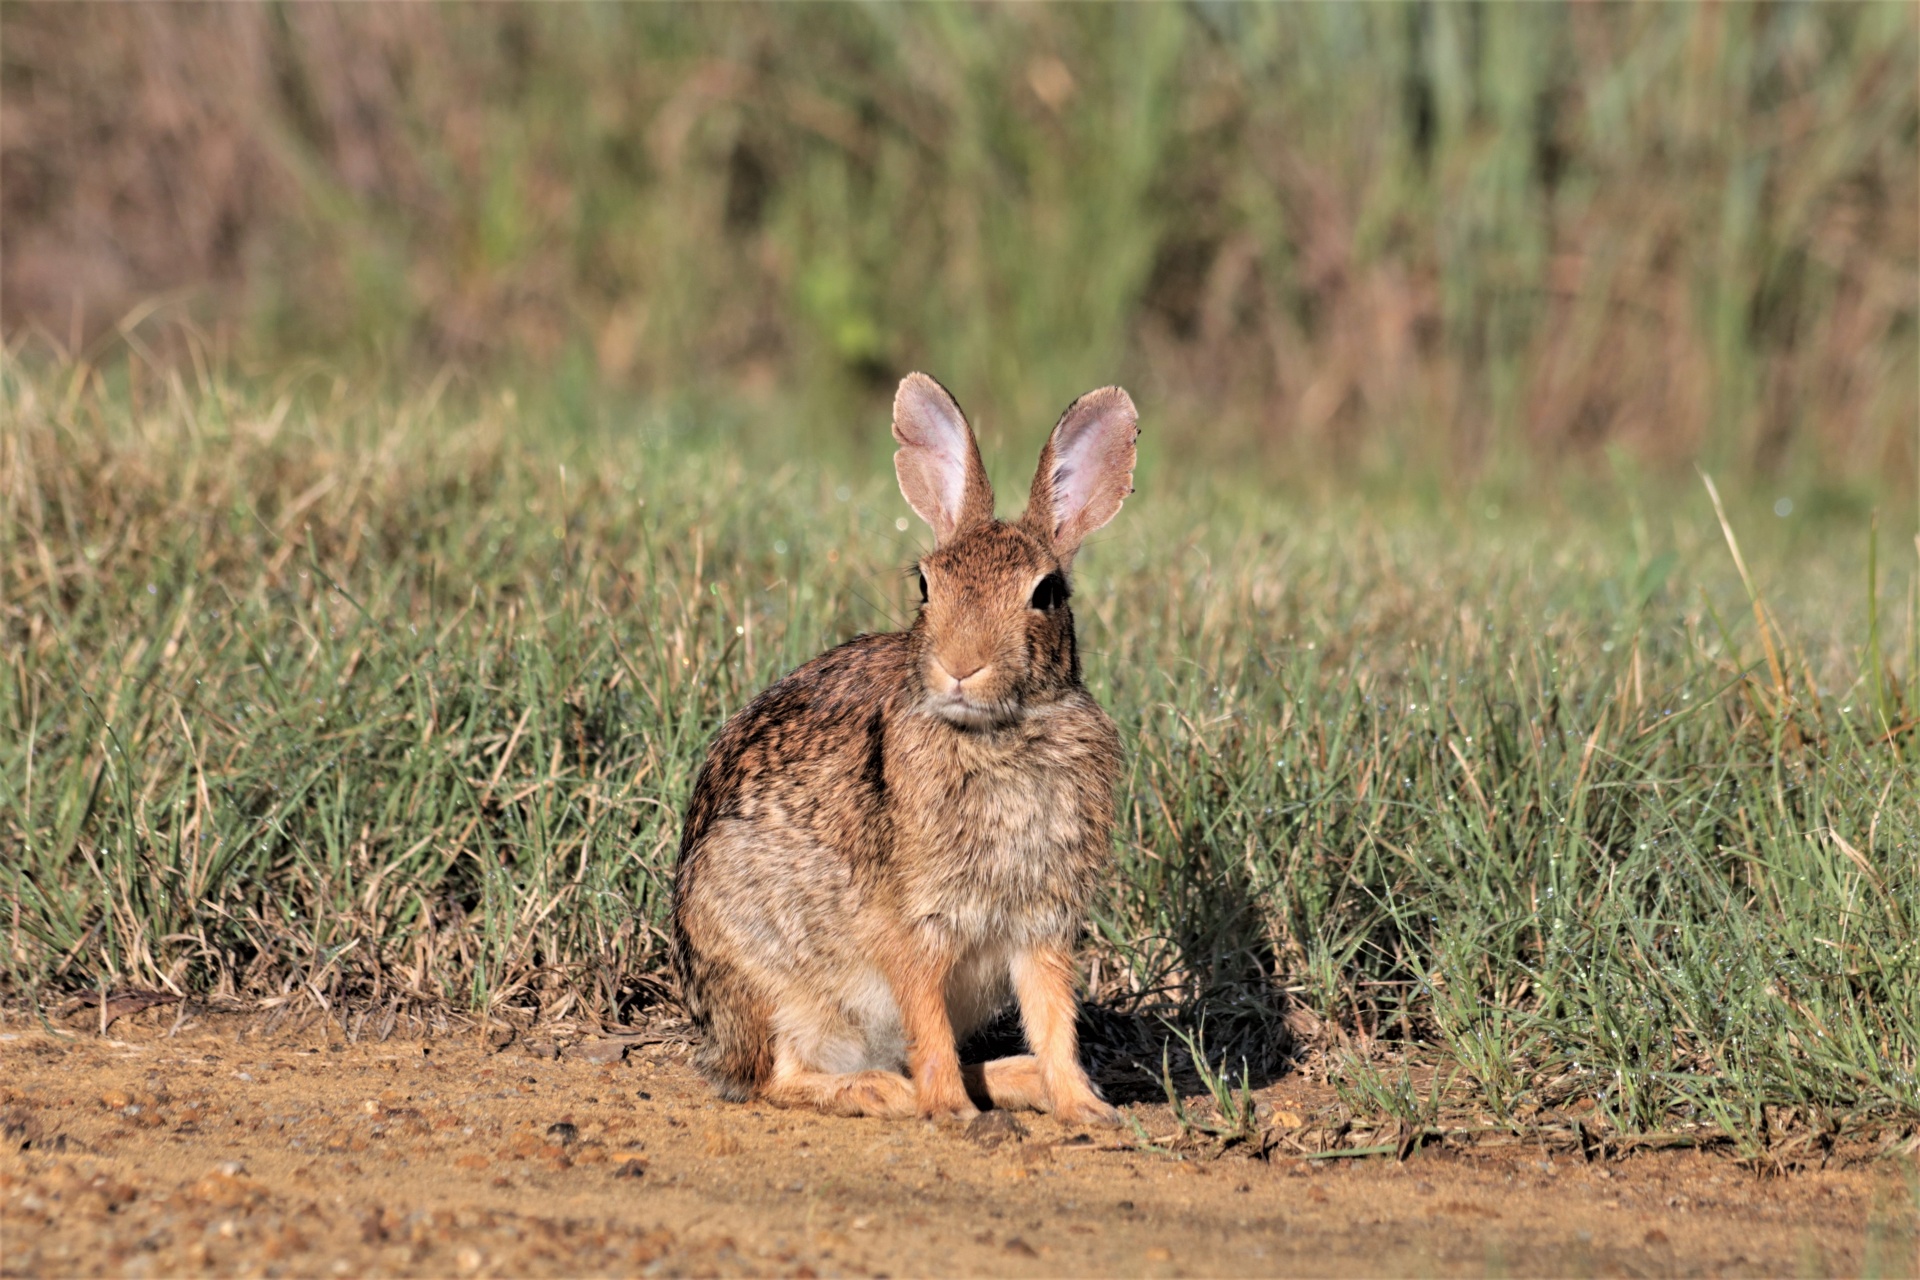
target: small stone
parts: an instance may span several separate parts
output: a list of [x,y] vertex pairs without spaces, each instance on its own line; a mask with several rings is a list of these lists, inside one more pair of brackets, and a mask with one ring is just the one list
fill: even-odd
[[988,1110],[980,1113],[967,1123],[962,1132],[967,1139],[983,1147],[995,1147],[1010,1139],[1017,1141],[1024,1140],[1028,1133],[1028,1129],[1007,1110]]
[[531,1057],[541,1060],[555,1060],[559,1055],[558,1046],[552,1041],[548,1040],[526,1041],[522,1047],[524,1053]]
[[214,1172],[229,1178],[237,1178],[245,1175],[247,1171],[245,1165],[237,1160],[227,1160],[214,1165]]
[[1160,1246],[1146,1248],[1144,1255],[1147,1261],[1163,1262],[1170,1261],[1172,1257],[1170,1249]]
[[623,1061],[630,1046],[626,1041],[607,1039],[586,1040],[569,1049],[567,1057],[600,1064],[613,1064]]
[[577,1126],[570,1122],[562,1121],[550,1125],[546,1131],[546,1136],[550,1141],[563,1147],[570,1146],[577,1142],[579,1138]]
[[1004,1251],[1021,1257],[1032,1258],[1038,1257],[1037,1251],[1018,1236],[1007,1240],[1002,1247]]
[[637,1179],[644,1177],[647,1167],[643,1161],[636,1159],[628,1159],[617,1166],[613,1172],[613,1177]]
[[516,1037],[516,1031],[510,1027],[497,1027],[492,1029],[487,1033],[486,1042],[495,1053],[503,1050],[512,1044]]
[[122,1110],[132,1104],[131,1096],[125,1090],[117,1089],[111,1089],[106,1091],[101,1095],[100,1100],[103,1106],[111,1110]]

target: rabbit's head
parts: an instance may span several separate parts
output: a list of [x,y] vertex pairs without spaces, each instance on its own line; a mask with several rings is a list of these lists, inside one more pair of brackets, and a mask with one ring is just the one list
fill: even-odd
[[932,378],[913,372],[901,382],[894,404],[895,465],[903,495],[935,534],[935,548],[918,563],[922,605],[911,630],[925,708],[960,728],[982,729],[1005,725],[1079,686],[1079,667],[1069,600],[1071,562],[1085,537],[1110,521],[1132,488],[1138,415],[1128,394],[1114,386],[1080,396],[1061,416],[1042,452],[1025,513],[1013,523],[994,519],[994,499],[971,427],[952,397]]

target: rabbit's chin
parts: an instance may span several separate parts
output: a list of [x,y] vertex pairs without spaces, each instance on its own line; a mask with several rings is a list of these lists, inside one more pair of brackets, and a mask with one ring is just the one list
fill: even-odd
[[1022,709],[1018,703],[1009,699],[997,700],[990,703],[980,703],[949,697],[935,697],[930,700],[930,708],[933,714],[953,727],[971,731],[981,731],[1009,727],[1022,717]]

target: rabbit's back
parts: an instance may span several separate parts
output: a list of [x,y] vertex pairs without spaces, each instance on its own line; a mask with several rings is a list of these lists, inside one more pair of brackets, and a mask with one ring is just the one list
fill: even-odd
[[860,938],[891,842],[891,823],[881,773],[887,712],[911,666],[903,634],[864,635],[815,658],[767,689],[723,726],[696,781],[682,840],[674,894],[672,956],[688,1011],[706,1034],[700,1064],[728,1095],[745,1096],[772,1067],[765,1050],[775,1015],[797,998],[844,1010],[874,1003],[861,995],[871,984]]
[[869,862],[883,855],[888,843],[884,789],[879,777],[889,710],[899,699],[911,667],[907,634],[863,634],[814,658],[763,691],[723,726],[697,778],[682,836],[679,878],[698,878],[705,858],[702,851],[714,824],[730,818],[789,826],[842,853],[848,862]]

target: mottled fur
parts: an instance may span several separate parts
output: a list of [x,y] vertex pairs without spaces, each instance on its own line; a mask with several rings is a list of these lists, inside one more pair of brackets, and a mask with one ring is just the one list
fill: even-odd
[[[999,522],[971,430],[945,390],[918,373],[903,381],[894,411],[901,490],[936,533],[936,549],[921,561],[928,599],[906,632],[861,636],[810,661],[763,692],[722,728],[699,775],[683,831],[672,924],[674,967],[703,1040],[696,1061],[724,1095],[861,1115],[972,1115],[975,1102],[1044,1108],[1081,1121],[1116,1121],[1077,1061],[1072,947],[1109,852],[1120,751],[1115,728],[1082,685],[1065,577],[1082,538],[1111,518],[1130,488],[1137,426],[1132,402],[1116,387],[1089,394],[1070,407],[1047,442],[1026,515],[1014,523]],[[955,1043],[1016,1000],[1034,1053],[961,1071]]]

